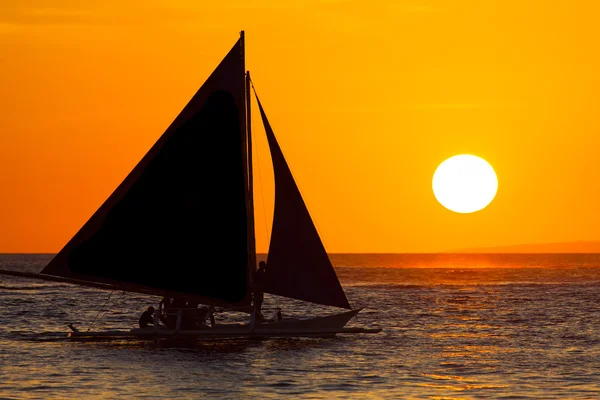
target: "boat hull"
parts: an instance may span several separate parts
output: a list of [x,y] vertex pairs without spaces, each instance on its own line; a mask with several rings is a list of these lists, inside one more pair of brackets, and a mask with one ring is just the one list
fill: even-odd
[[173,330],[162,328],[158,329],[152,328],[140,328],[127,331],[81,332],[70,332],[67,337],[74,340],[111,339],[144,339],[190,337],[200,339],[233,339],[256,338],[299,337],[330,337],[341,334],[378,333],[382,329],[352,328],[345,328],[346,323],[361,310],[353,310],[348,312],[321,317],[302,319],[286,319],[255,323],[253,327],[251,324],[218,324],[213,327],[196,330]]

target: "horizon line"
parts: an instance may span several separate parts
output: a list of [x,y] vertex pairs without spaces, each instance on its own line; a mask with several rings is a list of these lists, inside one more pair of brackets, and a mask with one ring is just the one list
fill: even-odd
[[[481,251],[476,249],[471,251],[448,251],[426,252],[327,252],[328,255],[466,255],[470,254],[479,255],[545,255],[550,254],[554,255],[579,254],[593,255],[595,254],[600,255],[600,250],[598,251],[583,252],[579,251],[565,252],[566,251],[554,252],[550,251],[544,252],[536,251],[538,252],[514,251],[513,252],[507,251],[496,251]],[[41,252],[0,252],[0,256],[7,255],[56,255],[59,253]],[[256,255],[266,255],[269,253],[257,252]]]

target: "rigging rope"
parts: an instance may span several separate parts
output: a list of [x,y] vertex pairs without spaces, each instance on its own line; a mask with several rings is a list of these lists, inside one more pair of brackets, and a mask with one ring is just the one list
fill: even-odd
[[[123,298],[126,292],[124,290],[122,294],[112,305],[112,306],[108,307],[102,315],[98,318],[101,312],[101,310],[99,310],[96,316],[92,321],[90,325],[87,330],[88,332],[101,321],[104,317],[111,309],[113,307]],[[109,295],[105,302],[103,307],[106,306],[112,295],[115,291],[113,289]]]
[[[89,332],[92,327],[100,314],[101,313],[101,309],[100,309],[90,324],[87,330]],[[114,292],[114,290],[110,292],[102,308],[107,304],[111,297]]]
[[[262,177],[261,173],[260,164],[260,156],[258,143],[257,141],[254,148],[256,149],[257,157],[257,163],[259,179],[262,205],[263,211],[264,226],[265,232],[265,236],[267,239],[267,252],[269,246],[270,240],[266,215],[266,211],[264,197]],[[250,77],[249,79],[250,83],[256,95],[256,90]],[[252,120],[251,123],[252,125]]]

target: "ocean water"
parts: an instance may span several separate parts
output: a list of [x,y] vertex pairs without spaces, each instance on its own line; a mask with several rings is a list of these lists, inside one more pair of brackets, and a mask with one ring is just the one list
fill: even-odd
[[[108,292],[64,284],[0,276],[0,398],[18,399],[133,398],[173,399],[178,398],[339,398],[362,399],[392,398],[439,399],[541,398],[600,399],[600,255],[331,255],[334,264],[352,305],[365,308],[351,324],[383,328],[383,332],[373,335],[340,336],[330,339],[286,339],[185,343],[166,341],[69,342],[63,338],[69,321],[84,329],[99,315],[95,329],[134,327],[142,310],[160,300],[156,297]],[[0,255],[0,268],[37,272],[51,259],[52,255]],[[285,315],[332,312],[337,310],[267,296],[265,306],[281,306]]]

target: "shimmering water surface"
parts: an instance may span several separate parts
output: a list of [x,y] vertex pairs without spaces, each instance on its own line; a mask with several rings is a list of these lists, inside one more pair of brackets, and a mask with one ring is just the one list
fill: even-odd
[[[167,342],[71,342],[61,339],[70,321],[84,329],[107,308],[108,292],[69,285],[0,276],[0,398],[157,398],[161,399],[217,397],[281,398],[285,396],[311,398],[600,398],[600,255],[332,255],[332,259],[353,307],[366,307],[351,324],[383,328],[382,334],[318,339],[304,339],[232,341],[197,344]],[[132,328],[146,306],[158,303],[158,297],[113,293],[108,302],[111,309],[97,324],[95,329]],[[51,259],[52,255],[0,255],[0,268],[37,272]],[[266,306],[282,306],[284,315],[335,312],[319,307],[272,297],[266,299]]]

